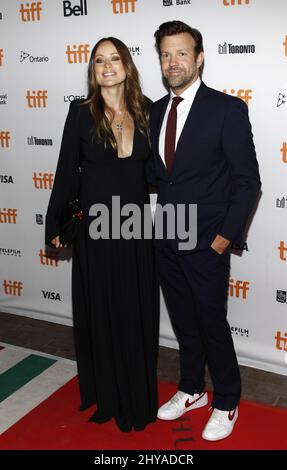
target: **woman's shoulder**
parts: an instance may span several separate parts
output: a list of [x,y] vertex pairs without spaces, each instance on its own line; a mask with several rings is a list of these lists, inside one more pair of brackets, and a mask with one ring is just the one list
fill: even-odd
[[74,100],[70,102],[70,109],[77,109],[79,108],[89,106],[86,103],[86,99],[78,98],[79,99],[74,99]]
[[150,109],[153,103],[153,102],[150,98],[145,95],[144,96],[144,103],[148,110]]
[[71,115],[82,119],[83,116],[89,115],[89,106],[87,102],[86,104],[86,99],[73,99],[75,100],[71,101],[69,109],[69,114]]

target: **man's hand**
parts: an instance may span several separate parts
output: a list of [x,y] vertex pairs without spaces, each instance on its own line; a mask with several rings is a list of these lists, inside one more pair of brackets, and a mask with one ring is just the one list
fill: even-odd
[[217,235],[214,240],[212,244],[211,243],[211,248],[217,252],[218,254],[222,254],[226,249],[229,246],[230,242],[229,240],[225,238],[220,235]]

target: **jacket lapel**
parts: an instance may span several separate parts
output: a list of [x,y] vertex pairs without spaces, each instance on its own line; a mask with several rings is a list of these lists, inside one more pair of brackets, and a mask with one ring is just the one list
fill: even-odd
[[162,167],[167,174],[167,170],[165,164],[164,164],[160,155],[159,148],[159,143],[160,133],[163,121],[168,104],[169,103],[170,95],[167,95],[164,101],[161,109],[159,113],[158,125],[156,130],[154,143],[155,147],[156,158],[158,158]]
[[179,163],[180,157],[181,144],[185,141],[190,139],[190,135],[192,127],[192,122],[196,117],[200,111],[200,106],[202,100],[206,95],[208,88],[202,81],[201,84],[196,94],[193,102],[187,117],[180,136],[178,140],[174,160],[173,166],[171,171],[171,175],[176,169],[176,167]]

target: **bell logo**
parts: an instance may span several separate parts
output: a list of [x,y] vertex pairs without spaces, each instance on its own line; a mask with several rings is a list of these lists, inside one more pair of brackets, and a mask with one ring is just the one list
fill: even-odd
[[[239,98],[246,102],[247,106],[248,104],[248,103],[252,98],[251,93],[252,95],[252,90],[250,89],[245,89],[247,90],[241,89],[239,89],[236,93],[236,90],[232,89],[230,91],[231,94],[234,94]],[[222,91],[225,93],[227,93],[227,90],[225,89]]]
[[283,43],[284,48],[285,52],[285,56],[287,56],[287,34],[285,37],[285,41]]
[[250,4],[250,0],[223,0],[224,7],[225,6],[243,5],[242,4],[248,5]]
[[27,1],[25,5],[22,3],[19,11],[21,15],[21,19],[23,22],[38,21],[40,20],[40,13],[42,10],[41,6],[43,2],[32,2],[30,5]]
[[16,224],[17,210],[18,209],[12,208],[5,208],[1,209],[0,207],[0,225],[1,223],[6,224]]
[[3,282],[4,293],[7,295],[14,296],[21,296],[21,292],[23,289],[23,283],[18,281],[13,281],[13,283],[10,279],[9,281],[5,280]]
[[87,4],[86,0],[80,0],[80,5],[71,6],[71,1],[67,0],[66,0],[64,1],[63,2],[63,7],[64,17],[70,17],[71,15],[78,16],[87,15]]
[[287,143],[285,142],[283,142],[282,147],[280,150],[282,153],[282,159],[283,163],[287,163]]
[[59,254],[58,252],[48,251],[43,251],[42,248],[39,252],[39,256],[41,265],[45,266],[58,267],[59,259]]
[[280,241],[279,247],[278,248],[279,252],[280,260],[285,261],[287,260],[286,256],[285,255],[286,250],[287,252],[287,247],[284,243],[284,241]]
[[8,131],[0,131],[0,147],[4,148],[5,147],[9,147],[10,136],[10,132]]
[[0,66],[4,65],[3,64],[3,59],[2,61],[3,57],[3,49],[0,49]]
[[69,45],[68,45],[66,50],[66,54],[68,58],[68,62],[69,64],[82,63],[86,63],[88,62],[89,50],[89,44],[81,44],[77,45],[72,45],[73,50],[71,50],[71,46]]
[[42,108],[40,107],[46,108],[46,104],[48,96],[47,94],[47,90],[36,90],[38,91],[32,90],[33,91],[27,90],[27,96],[26,94],[27,103],[29,108]]
[[[113,6],[113,13],[115,14],[130,13],[128,12],[134,13],[135,11],[135,4],[137,0],[111,0],[111,2]],[[129,11],[129,6],[131,7],[131,11]],[[119,6],[119,10],[118,12],[118,8]]]
[[240,293],[242,293],[242,299],[246,299],[247,290],[248,292],[250,283],[247,281],[245,281],[237,280],[235,283],[233,279],[230,279],[229,284],[229,295],[230,297],[234,297],[234,296],[238,298],[240,297]]
[[42,174],[41,172],[37,174],[35,171],[32,180],[33,178],[35,188],[38,189],[52,189],[54,173],[44,173]]
[[284,333],[284,337],[283,334],[281,332],[277,331],[277,333],[275,337],[276,341],[276,349],[281,350],[287,351],[287,333]]

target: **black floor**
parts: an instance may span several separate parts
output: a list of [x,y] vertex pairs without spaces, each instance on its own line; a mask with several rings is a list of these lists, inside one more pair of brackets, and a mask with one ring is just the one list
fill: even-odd
[[[58,356],[70,359],[75,359],[72,328],[70,327],[48,322],[5,313],[0,313],[0,342],[16,345]],[[275,406],[287,407],[287,376],[271,373],[248,367],[240,366],[241,371],[243,388],[242,393],[242,398],[259,402]],[[158,375],[159,379],[178,382],[178,351],[170,348],[160,347],[158,371]],[[207,370],[206,377],[207,388],[212,390],[212,384]]]

